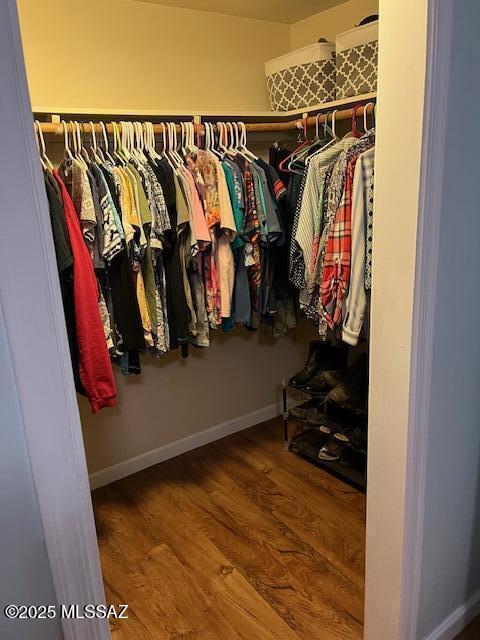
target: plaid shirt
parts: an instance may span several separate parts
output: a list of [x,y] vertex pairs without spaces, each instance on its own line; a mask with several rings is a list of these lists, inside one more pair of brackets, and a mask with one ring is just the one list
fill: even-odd
[[342,303],[348,288],[351,266],[351,224],[352,190],[355,167],[358,156],[354,156],[348,163],[345,179],[345,186],[340,204],[337,210],[330,234],[325,249],[321,287],[322,304],[324,311],[324,317],[329,327],[332,328],[341,323],[342,315]]
[[349,163],[353,158],[357,158],[362,152],[373,146],[375,139],[375,133],[373,129],[365,134],[362,138],[346,150],[342,152],[334,165],[328,184],[324,217],[324,223],[317,262],[318,281],[320,285],[319,316],[319,333],[322,339],[326,339],[329,321],[333,322],[333,315],[323,306],[321,286],[325,281],[323,275],[326,249],[332,232],[337,215],[338,210],[341,205],[344,192],[347,172]]

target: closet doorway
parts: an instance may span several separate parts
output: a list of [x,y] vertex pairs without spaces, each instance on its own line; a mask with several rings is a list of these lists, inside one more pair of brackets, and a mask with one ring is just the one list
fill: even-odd
[[[250,337],[221,336],[212,350],[211,372],[218,371],[227,342],[238,340],[224,373],[230,374],[231,397],[220,392],[225,381],[203,372],[201,355],[175,362],[178,386],[173,385],[167,363],[145,364],[144,378],[119,378],[119,390],[131,397],[145,392],[151,405],[122,400],[106,425],[87,417],[86,402],[80,400],[88,462],[92,466],[93,501],[107,601],[130,600],[131,617],[111,622],[112,637],[271,638],[361,638],[363,633],[363,585],[365,500],[361,492],[283,449],[281,420],[275,402],[227,420],[223,403],[234,397],[261,393],[263,360],[267,370],[273,369],[278,392],[282,378],[296,373],[307,353],[313,330],[307,324],[288,339],[285,352],[278,352],[271,338],[252,343]],[[427,27],[426,7],[412,2],[409,17],[390,7],[380,22],[380,92],[377,118],[386,138],[377,142],[379,185],[378,212],[391,207],[391,187],[402,182],[386,142],[396,138],[391,106],[408,93],[412,107],[411,155],[408,169],[417,180],[408,194],[397,190],[406,223],[392,240],[390,224],[381,214],[375,224],[375,245],[380,247],[375,265],[370,342],[369,488],[368,492],[366,638],[393,637],[412,638],[408,631],[411,618],[404,582],[418,589],[417,575],[404,564],[404,540],[418,551],[414,528],[405,528],[416,505],[405,491],[415,486],[407,451],[410,404],[421,401],[409,388],[411,371],[422,377],[422,362],[410,361],[411,327],[421,153],[424,64]],[[20,398],[47,549],[59,602],[101,602],[103,598],[91,508],[86,487],[87,473],[73,386],[54,251],[34,138],[28,134],[25,145],[9,149],[9,158],[32,177],[29,190],[10,189],[22,198],[42,232],[34,236],[21,220],[7,220],[12,232],[24,236],[30,253],[44,268],[36,290],[21,273],[21,284],[38,306],[38,321],[46,340],[38,352],[54,354],[52,366],[42,375],[41,363],[32,363],[18,318],[25,317],[9,272],[5,272],[5,319],[21,394]],[[4,115],[20,139],[29,128],[30,114],[13,1],[4,9],[16,67],[9,66],[11,110]],[[38,14],[25,2],[19,3],[31,95],[39,87],[30,59],[37,46],[29,37]],[[410,74],[401,88],[392,81],[394,61],[398,61],[398,33],[411,33],[414,15],[416,52],[406,52]],[[64,638],[109,637],[105,621],[63,623]],[[212,403],[197,395],[197,385],[186,383],[189,367],[220,390]],[[199,406],[209,417],[200,437],[180,432],[183,418],[196,422]],[[86,109],[68,107],[47,109],[46,102],[32,105],[34,113],[71,113],[84,120]],[[159,393],[163,383],[176,403],[177,413],[166,421]],[[410,267],[399,282],[392,258],[399,244]],[[99,119],[114,115],[114,108],[91,106],[98,97],[98,86],[88,109]],[[256,357],[239,376],[235,368],[250,347]],[[151,436],[163,428],[171,440],[151,449]],[[288,19],[303,22],[305,16],[290,17],[273,31],[279,38],[289,32]],[[272,143],[266,135],[247,146],[257,150]],[[269,122],[266,112],[249,114],[251,123]],[[46,387],[45,397],[27,393],[32,384]],[[38,436],[38,422],[51,444],[46,451]],[[384,433],[387,415],[396,437]],[[120,457],[113,464],[103,465],[111,452]],[[414,316],[414,331],[422,332],[421,318]],[[121,154],[129,146],[128,137],[118,142]],[[122,0],[122,10],[128,12],[136,3]],[[52,389],[65,391],[52,404]],[[159,375],[162,382],[145,382],[149,375]],[[202,15],[208,25],[215,19],[208,11]],[[13,249],[4,242],[5,256],[9,258]],[[391,339],[401,329],[402,341]],[[126,423],[116,419],[124,412]],[[437,86],[426,95],[431,100]],[[148,422],[149,434],[141,430]]]

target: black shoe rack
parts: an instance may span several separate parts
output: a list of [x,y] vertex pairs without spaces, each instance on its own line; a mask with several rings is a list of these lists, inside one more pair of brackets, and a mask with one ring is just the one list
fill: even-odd
[[[284,445],[286,450],[306,460],[362,492],[366,492],[366,470],[367,458],[366,451],[356,449],[349,444],[345,444],[343,453],[340,460],[332,462],[319,458],[318,453],[330,436],[323,433],[317,428],[312,427],[300,420],[292,417],[288,408],[288,399],[292,392],[300,393],[304,398],[314,397],[303,390],[290,387],[285,379],[282,383],[283,397],[283,421]],[[338,410],[347,414],[344,418],[348,421],[348,410]],[[358,416],[354,417],[358,421]]]

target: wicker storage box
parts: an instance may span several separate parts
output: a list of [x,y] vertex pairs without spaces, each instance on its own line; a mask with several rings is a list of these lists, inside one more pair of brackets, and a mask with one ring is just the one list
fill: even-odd
[[336,100],[371,92],[376,91],[377,81],[378,49],[378,20],[355,28],[336,36]]
[[322,42],[313,44],[269,61],[265,65],[265,72],[270,100],[272,110],[286,111],[310,106],[335,99],[335,72],[334,51],[335,47],[333,43]]

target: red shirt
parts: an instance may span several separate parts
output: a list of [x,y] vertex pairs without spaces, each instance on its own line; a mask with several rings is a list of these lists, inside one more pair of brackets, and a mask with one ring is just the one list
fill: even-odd
[[73,255],[74,301],[77,341],[79,353],[79,376],[91,405],[93,413],[106,406],[114,406],[116,399],[116,389],[112,367],[106,343],[102,321],[98,305],[98,285],[89,251],[84,241],[80,227],[79,220],[68,192],[57,171],[53,170],[54,175],[60,187],[68,232]]

